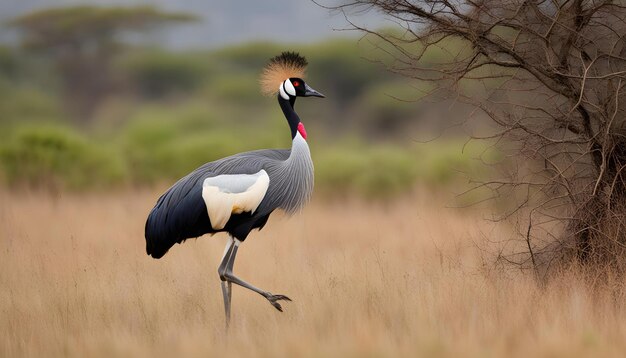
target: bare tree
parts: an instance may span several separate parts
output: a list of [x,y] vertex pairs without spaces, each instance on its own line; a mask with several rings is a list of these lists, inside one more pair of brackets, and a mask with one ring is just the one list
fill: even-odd
[[[554,259],[565,258],[623,269],[626,256],[626,113],[624,87],[626,83],[626,5],[625,1],[563,0],[528,1],[516,0],[357,0],[334,8],[349,14],[355,11],[379,11],[394,21],[402,31],[376,31],[354,25],[358,29],[380,40],[378,48],[391,55],[393,69],[408,76],[451,88],[472,81],[484,84],[485,91],[455,91],[458,100],[471,104],[498,126],[498,132],[488,137],[500,140],[516,155],[515,171],[505,179],[481,184],[500,193],[507,192],[519,200],[504,216],[524,214],[522,236],[526,242],[527,254],[516,262],[539,265]],[[448,61],[433,63],[428,55],[435,48],[443,48],[455,43]]]

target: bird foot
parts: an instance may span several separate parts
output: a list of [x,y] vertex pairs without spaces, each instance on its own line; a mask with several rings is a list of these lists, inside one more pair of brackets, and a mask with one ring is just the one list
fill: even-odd
[[283,300],[288,301],[292,301],[289,297],[282,295],[272,295],[270,292],[266,297],[268,300],[278,311],[283,312],[282,307],[277,301]]

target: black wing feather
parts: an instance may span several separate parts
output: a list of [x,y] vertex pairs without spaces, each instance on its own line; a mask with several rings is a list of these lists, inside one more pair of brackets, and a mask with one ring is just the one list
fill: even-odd
[[200,236],[212,230],[206,207],[202,197],[202,184],[198,182],[200,178],[192,178],[186,177],[161,196],[155,206],[150,213],[146,222],[145,233],[147,254],[155,258],[161,258],[175,243],[180,243],[187,239]]

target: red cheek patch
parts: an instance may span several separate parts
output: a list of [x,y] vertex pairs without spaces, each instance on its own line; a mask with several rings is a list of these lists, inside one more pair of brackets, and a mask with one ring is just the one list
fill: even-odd
[[298,125],[297,129],[298,131],[305,140],[307,139],[307,134],[304,126],[303,123],[300,122]]

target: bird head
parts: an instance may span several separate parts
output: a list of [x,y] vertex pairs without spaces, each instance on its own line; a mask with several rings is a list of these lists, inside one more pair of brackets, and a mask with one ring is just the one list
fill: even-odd
[[325,96],[321,93],[315,90],[308,85],[303,79],[299,78],[289,78],[282,83],[279,89],[279,92],[283,98],[287,99],[291,97],[317,97],[324,98]]
[[291,100],[297,97],[325,97],[324,95],[310,87],[303,79],[306,67],[308,63],[305,58],[294,52],[284,52],[279,55],[272,58],[264,69],[261,79],[262,92],[268,95],[273,95],[278,92],[281,97],[286,100]]

